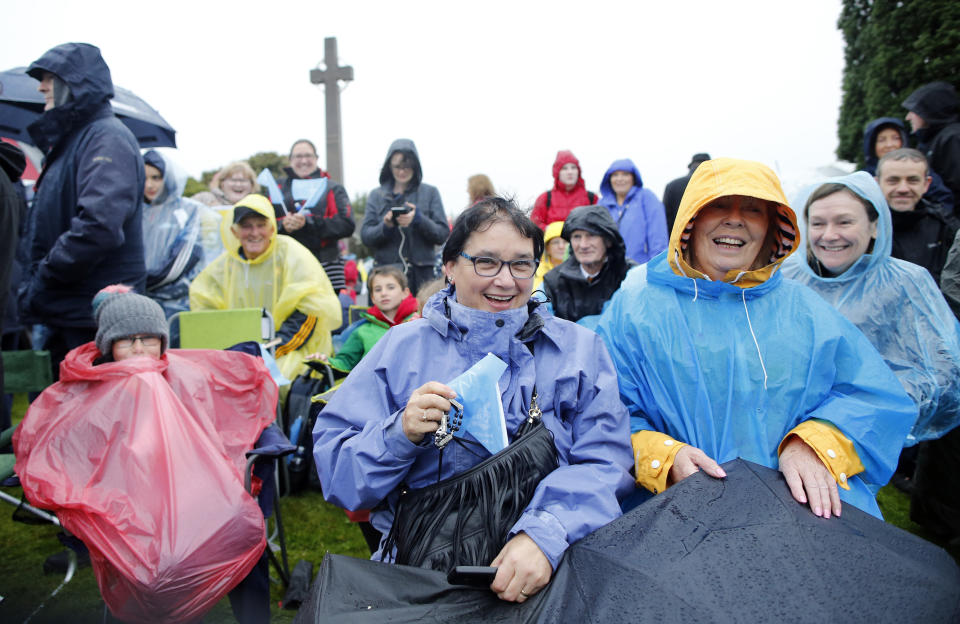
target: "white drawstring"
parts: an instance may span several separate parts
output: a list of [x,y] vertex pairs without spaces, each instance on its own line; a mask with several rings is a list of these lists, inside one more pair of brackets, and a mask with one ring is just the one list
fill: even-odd
[[692,301],[694,302],[697,300],[698,294],[697,280],[696,279],[692,279],[695,290],[695,295]]
[[741,291],[743,304],[745,311],[751,335],[755,344],[763,373],[764,375],[764,389],[767,390],[767,382],[768,376],[756,336],[753,329],[745,299],[745,291]]

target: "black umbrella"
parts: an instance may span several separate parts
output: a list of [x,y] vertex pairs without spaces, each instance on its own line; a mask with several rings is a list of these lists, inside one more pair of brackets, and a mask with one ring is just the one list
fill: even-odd
[[[0,135],[29,143],[31,139],[25,128],[42,114],[44,105],[44,97],[36,90],[39,82],[26,74],[26,68],[21,67],[0,72]],[[111,102],[114,111],[123,123],[134,133],[141,147],[176,147],[175,138],[175,131],[159,114],[143,100],[128,90],[114,86],[115,95]]]
[[821,519],[793,500],[780,473],[739,459],[723,465],[728,477],[719,481],[698,473],[571,546],[547,588],[522,605],[502,603],[490,591],[451,587],[442,573],[328,555],[314,585],[314,597],[301,610],[297,622],[396,622],[420,620],[463,623],[470,621],[519,622],[743,622],[766,621],[805,622],[960,622],[960,569],[944,550],[846,504],[840,518]]

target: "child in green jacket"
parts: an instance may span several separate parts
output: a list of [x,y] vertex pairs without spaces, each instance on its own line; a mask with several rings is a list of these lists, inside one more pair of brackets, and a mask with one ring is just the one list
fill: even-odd
[[367,352],[368,353],[389,328],[400,323],[419,318],[417,301],[410,293],[405,275],[399,267],[388,265],[375,268],[370,273],[368,279],[368,287],[373,305],[362,313],[363,321],[352,331],[341,349],[336,356],[329,358],[324,354],[316,354],[315,358],[328,363],[335,371],[350,372]]

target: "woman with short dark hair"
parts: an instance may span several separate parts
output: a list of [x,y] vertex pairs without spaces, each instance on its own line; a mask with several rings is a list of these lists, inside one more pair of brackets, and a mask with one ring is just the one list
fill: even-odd
[[[542,231],[511,203],[499,198],[485,198],[458,216],[441,255],[448,286],[428,300],[421,319],[393,327],[359,363],[318,418],[314,432],[316,461],[326,499],[348,509],[374,508],[371,521],[386,537],[405,516],[399,510],[401,490],[422,488],[454,476],[465,475],[492,456],[484,447],[468,443],[446,445],[441,452],[434,443],[435,433],[457,397],[448,384],[491,352],[507,365],[497,383],[510,444],[504,453],[515,447],[517,431],[537,412],[554,439],[559,467],[546,471],[530,497],[507,522],[505,534],[462,547],[476,558],[469,563],[499,567],[491,588],[504,600],[524,601],[547,584],[567,546],[620,515],[618,497],[630,488],[626,414],[617,396],[616,380],[606,349],[594,332],[540,312],[531,297],[533,277],[543,249]],[[394,561],[393,543],[387,538],[373,558]],[[506,474],[519,478],[534,469],[519,460]],[[449,559],[437,558],[431,567],[443,567]]]

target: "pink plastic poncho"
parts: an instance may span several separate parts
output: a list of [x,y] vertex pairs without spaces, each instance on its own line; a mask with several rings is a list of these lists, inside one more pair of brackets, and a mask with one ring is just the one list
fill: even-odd
[[264,521],[256,500],[243,489],[244,454],[274,418],[278,390],[261,360],[243,353],[205,350],[168,350],[160,360],[144,357],[92,366],[93,360],[100,355],[92,342],[71,351],[61,366],[61,380],[43,392],[32,404],[12,441],[17,457],[16,469],[29,502],[57,513],[64,527],[87,544],[101,593],[114,616],[125,621],[181,622],[198,619],[248,574],[265,548]]

